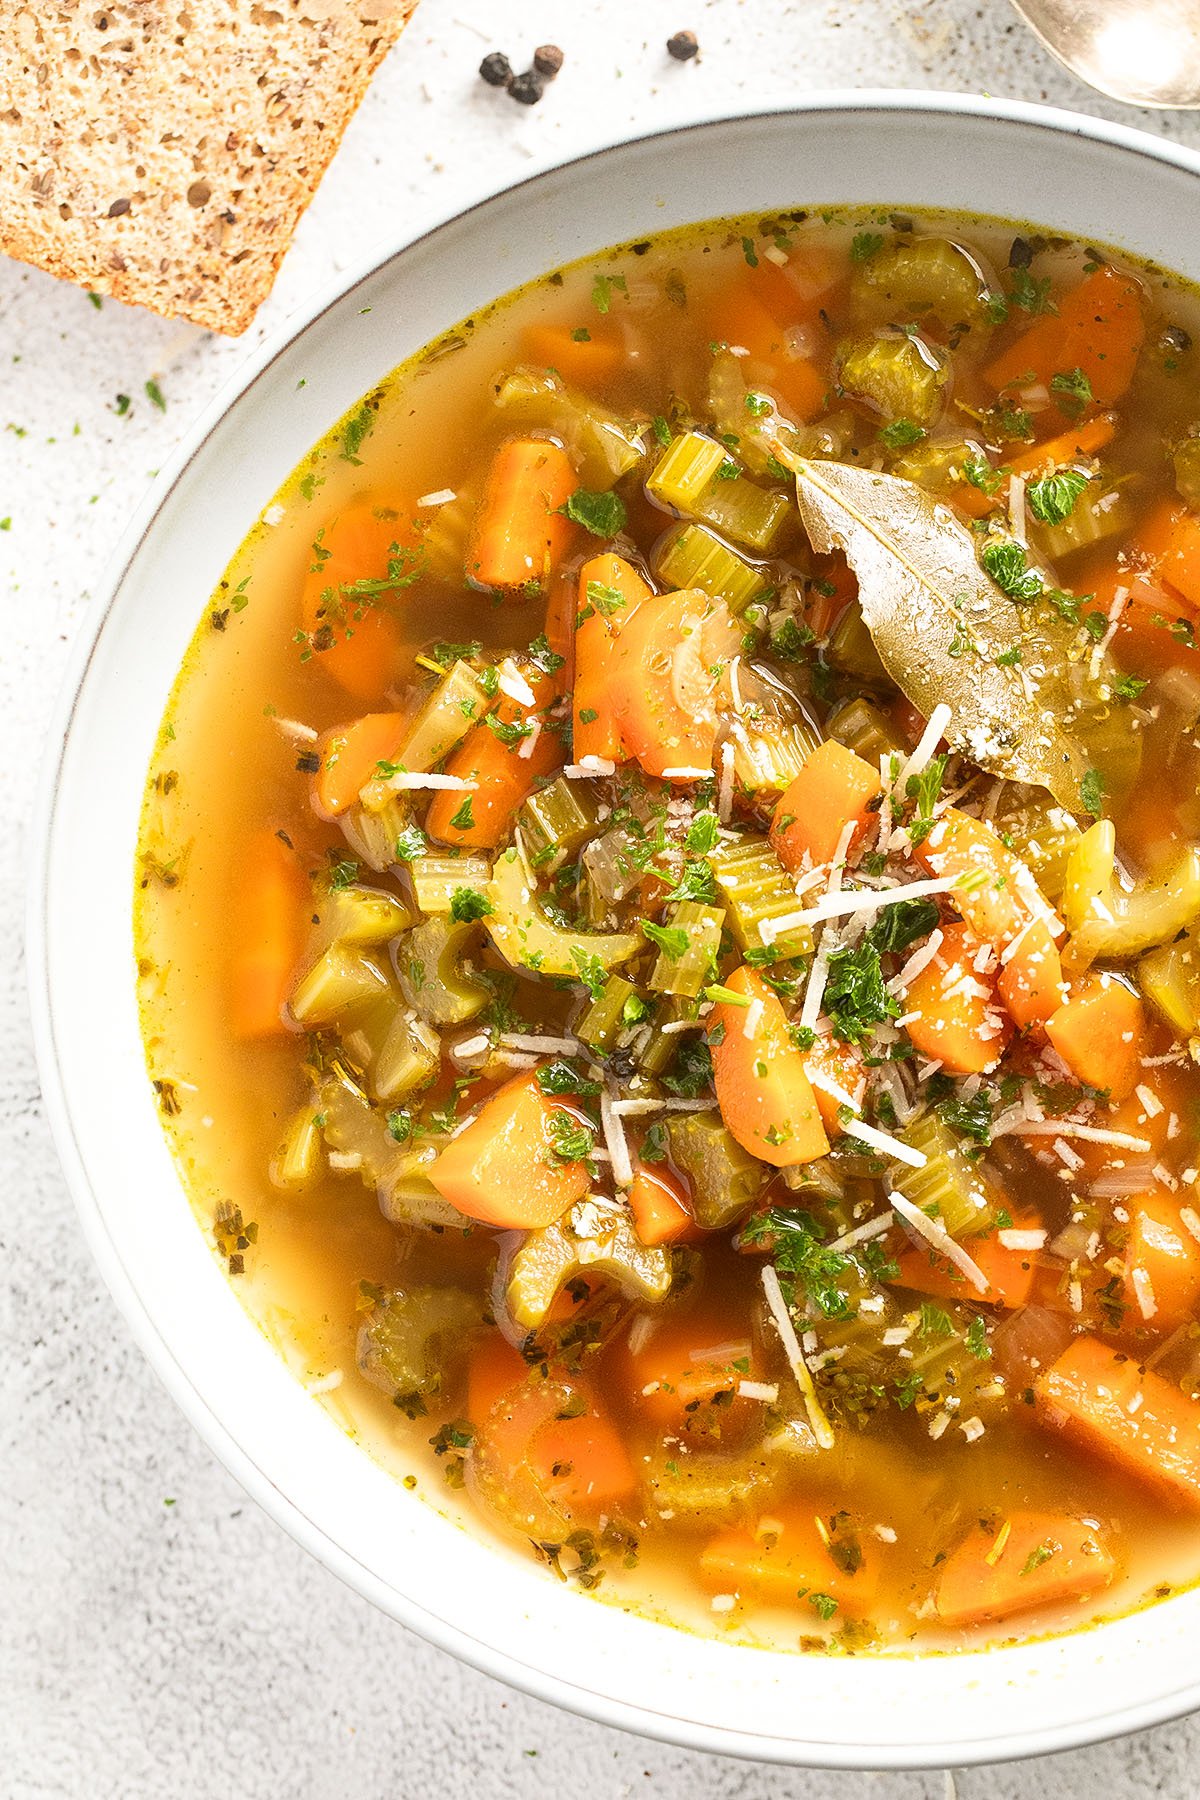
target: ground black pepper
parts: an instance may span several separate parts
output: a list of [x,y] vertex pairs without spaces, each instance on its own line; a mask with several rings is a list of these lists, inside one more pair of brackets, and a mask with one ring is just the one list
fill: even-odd
[[688,30],[675,32],[667,41],[666,49],[671,57],[682,62],[690,60],[698,54],[698,42],[695,32]]
[[490,85],[498,87],[508,86],[513,78],[513,72],[508,57],[501,52],[492,52],[483,58],[479,66],[479,74],[484,81]]

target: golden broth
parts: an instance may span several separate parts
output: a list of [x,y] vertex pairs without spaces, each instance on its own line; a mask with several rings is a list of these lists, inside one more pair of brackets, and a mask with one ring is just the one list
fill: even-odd
[[[304,1193],[281,1193],[267,1176],[283,1127],[307,1094],[300,1034],[243,1043],[229,1031],[228,974],[240,883],[255,832],[284,830],[311,867],[345,848],[339,829],[313,815],[298,743],[279,723],[298,720],[319,734],[386,703],[350,700],[298,638],[300,591],[321,531],[356,494],[400,495],[406,503],[447,490],[445,532],[512,424],[495,404],[497,373],[522,362],[522,335],[542,324],[620,331],[626,354],[597,391],[614,412],[662,416],[672,397],[702,418],[711,351],[709,302],[775,242],[759,220],[724,222],[619,250],[533,284],[402,366],[304,461],[234,559],[199,628],[166,713],[147,788],[136,911],[140,990],[148,1065],[200,1228],[233,1206],[257,1231],[243,1251],[221,1238],[244,1265],[232,1278],[241,1299],[292,1367],[372,1456],[474,1530],[493,1526],[445,1476],[460,1460],[430,1449],[439,1424],[462,1416],[461,1395],[411,1421],[356,1368],[363,1287],[449,1278],[486,1290],[495,1241],[486,1229],[462,1240],[396,1229],[355,1174],[328,1172]],[[794,1473],[760,1512],[788,1501],[831,1516],[848,1505],[879,1580],[864,1621],[844,1608],[827,1620],[803,1597],[784,1607],[742,1596],[717,1610],[695,1574],[697,1554],[714,1529],[641,1510],[635,1567],[610,1555],[599,1595],[705,1632],[775,1647],[936,1648],[1057,1629],[1129,1607],[1198,1573],[1200,1542],[1195,1523],[1138,1482],[1068,1447],[1017,1400],[973,1443],[953,1428],[932,1442],[927,1417],[900,1410],[866,1432],[843,1420],[834,1451],[795,1458]],[[1122,1573],[1099,1601],[1054,1606],[971,1634],[940,1627],[926,1602],[939,1558],[973,1521],[1034,1507],[1074,1510],[1103,1523]],[[1150,322],[1132,399],[1121,408],[1120,468],[1143,511],[1171,484],[1162,444],[1191,425],[1195,378],[1182,339],[1161,341],[1162,324],[1198,326],[1196,296],[1156,270],[1142,270]],[[1176,634],[1139,702],[1145,754],[1138,783],[1115,816],[1130,866],[1156,870],[1164,841],[1198,832],[1194,722],[1181,726],[1176,688],[1191,651]],[[412,653],[438,639],[520,649],[543,629],[544,600],[499,604],[460,581],[424,578],[400,595],[395,609]],[[661,1453],[631,1370],[624,1327],[587,1363],[591,1382],[639,1460]],[[708,1323],[717,1297],[730,1340],[750,1336],[758,1264],[728,1246],[725,1233],[705,1242],[702,1313]],[[894,222],[866,214],[779,222],[785,257],[814,244],[841,260],[864,234],[889,234]],[[1011,1178],[1054,1235],[1070,1218],[1071,1174],[1041,1142],[1042,1162],[1026,1158]],[[922,219],[921,230],[951,233],[1000,278],[1015,227],[989,222]],[[1173,1181],[1196,1162],[1196,1078],[1178,1072],[1180,1129],[1162,1154]],[[1056,241],[1037,250],[1036,276],[1064,287],[1088,262],[1088,248]],[[645,551],[670,521],[629,492],[629,532]],[[529,1020],[562,1019],[561,998],[537,999],[537,981],[521,981],[517,1005]],[[956,394],[971,404],[982,358],[960,348]],[[718,1448],[753,1430],[753,1401],[738,1400]],[[876,445],[875,425],[854,413],[852,454]],[[813,329],[835,335],[837,300]],[[442,530],[441,508],[428,509],[432,532]]]

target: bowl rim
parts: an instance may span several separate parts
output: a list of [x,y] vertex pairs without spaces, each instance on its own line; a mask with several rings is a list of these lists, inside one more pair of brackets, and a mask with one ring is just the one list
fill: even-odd
[[682,1719],[597,1692],[472,1635],[386,1582],[307,1515],[237,1440],[163,1337],[125,1264],[91,1179],[77,1139],[56,1041],[47,923],[52,850],[60,777],[71,731],[93,656],[130,568],[186,470],[227,415],[304,332],[403,254],[506,194],[535,191],[545,181],[631,145],[684,139],[718,125],[826,113],[845,118],[857,112],[968,118],[1039,128],[1054,136],[1074,136],[1200,176],[1200,152],[1121,123],[1035,103],[935,89],[819,89],[752,105],[709,106],[652,129],[605,136],[512,182],[479,181],[472,199],[435,210],[417,232],[384,238],[350,270],[325,283],[313,299],[289,312],[218,388],[160,469],[104,566],[93,605],[69,655],[45,745],[33,804],[25,925],[26,975],[37,1069],[50,1132],[88,1246],[113,1299],[159,1380],[211,1451],[259,1505],[309,1553],[378,1609],[431,1644],[519,1691],[603,1724],[680,1747],[786,1766],[898,1770],[1004,1762],[1085,1746],[1179,1718],[1200,1707],[1200,1676],[1129,1707],[1026,1732],[962,1742],[870,1745],[870,1762],[852,1744],[797,1740]]

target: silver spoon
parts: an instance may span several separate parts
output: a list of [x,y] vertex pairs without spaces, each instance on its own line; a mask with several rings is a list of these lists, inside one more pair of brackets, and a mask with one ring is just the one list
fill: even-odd
[[1200,0],[1011,0],[1015,10],[1045,46],[1063,64],[1086,83],[1121,102],[1166,108],[1200,108]]

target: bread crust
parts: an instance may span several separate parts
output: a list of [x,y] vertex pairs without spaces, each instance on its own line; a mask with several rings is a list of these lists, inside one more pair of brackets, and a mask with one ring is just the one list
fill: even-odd
[[296,227],[376,69],[416,6],[414,0],[118,0],[111,6],[77,0],[0,0],[0,250],[87,288],[234,336],[246,329],[267,294]]

